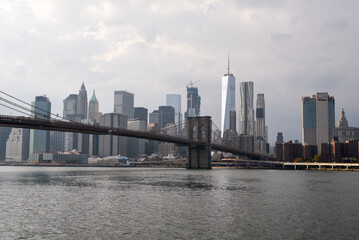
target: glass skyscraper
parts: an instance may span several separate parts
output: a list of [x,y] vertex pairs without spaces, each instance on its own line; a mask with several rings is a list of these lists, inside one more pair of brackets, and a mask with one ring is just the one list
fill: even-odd
[[239,134],[246,135],[250,135],[254,136],[255,135],[254,120],[253,97],[253,82],[241,82],[240,85],[239,103],[238,124],[239,122],[238,130]]
[[192,87],[187,87],[187,110],[185,114],[185,117],[191,117],[200,116],[200,110],[201,98],[198,94],[198,88],[196,87],[190,86]]
[[265,123],[265,103],[264,94],[260,93],[261,94],[257,94],[256,111],[256,135],[257,137],[261,137],[264,139],[266,138]]
[[172,106],[175,110],[175,123],[177,124],[181,122],[182,121],[181,106],[181,95],[177,94],[166,94],[166,106]]
[[303,128],[302,132],[303,136],[303,143],[306,143],[310,145],[318,145],[318,151],[320,154],[321,143],[328,142],[332,140],[335,132],[335,102],[334,97],[330,96],[325,92],[319,93],[319,92],[311,97],[302,97],[303,109]]
[[[228,71],[222,78],[222,96],[221,117],[221,127],[222,135],[226,130],[231,128],[230,123],[230,113],[231,111],[235,111],[235,77],[230,73],[229,62],[228,64]],[[230,130],[236,131],[236,129],[232,129]]]
[[[30,153],[47,153],[49,152],[50,144],[50,131],[45,130],[41,130],[31,129],[30,132]],[[51,106],[51,102],[49,100],[46,96],[36,96],[34,102],[32,102],[32,113],[33,117],[41,119],[50,119]]]

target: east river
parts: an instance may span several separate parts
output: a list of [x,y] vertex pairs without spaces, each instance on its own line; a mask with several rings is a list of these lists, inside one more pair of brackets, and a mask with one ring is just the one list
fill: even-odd
[[22,167],[10,167],[2,166],[0,170],[0,239],[359,239],[359,172],[287,171],[279,170],[206,170],[119,168]]

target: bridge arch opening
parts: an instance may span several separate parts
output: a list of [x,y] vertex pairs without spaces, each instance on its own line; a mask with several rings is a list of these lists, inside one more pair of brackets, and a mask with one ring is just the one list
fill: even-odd
[[197,126],[195,125],[193,125],[192,128],[193,139],[196,140],[198,139],[197,134]]

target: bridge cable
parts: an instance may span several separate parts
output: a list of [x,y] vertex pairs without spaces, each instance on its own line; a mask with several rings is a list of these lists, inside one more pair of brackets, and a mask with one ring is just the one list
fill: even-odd
[[[15,97],[2,91],[0,91],[0,93],[1,93],[20,102],[30,106],[36,109],[46,113],[50,115],[57,117],[55,118],[60,118],[71,122],[75,122],[75,121],[62,117],[57,114],[54,114],[52,113],[37,107],[24,101],[22,101],[22,100]],[[36,112],[31,110],[32,113],[33,111],[36,115]]]

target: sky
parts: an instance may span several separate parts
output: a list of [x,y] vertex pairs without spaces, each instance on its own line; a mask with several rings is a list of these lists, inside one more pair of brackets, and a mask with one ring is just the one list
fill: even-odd
[[254,81],[254,94],[264,93],[266,103],[266,124],[269,130],[269,141],[274,143],[277,132],[283,132],[285,141],[301,139],[302,109],[301,97],[310,96],[318,92],[328,92],[336,100],[336,122],[339,118],[340,109],[343,105],[350,126],[359,126],[358,104],[359,70],[359,1],[345,0],[284,1],[280,0],[214,0],[150,1],[146,0],[118,1],[97,1],[1,0],[0,5],[0,76],[1,90],[30,103],[36,96],[45,94],[52,102],[52,112],[62,114],[64,99],[70,94],[78,92],[84,80],[89,100],[95,88],[101,113],[113,112],[114,90],[126,90],[135,94],[135,107],[147,107],[150,112],[165,104],[165,96],[170,93],[182,95],[182,112],[185,112],[186,85],[191,81],[195,81],[202,99],[201,114],[212,116],[214,123],[220,127],[221,97],[221,77],[227,72],[227,53],[230,52],[230,69],[236,78],[237,92],[241,81]]

